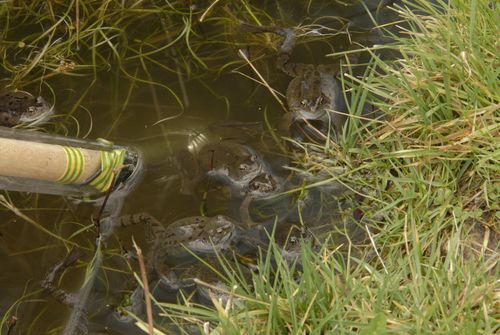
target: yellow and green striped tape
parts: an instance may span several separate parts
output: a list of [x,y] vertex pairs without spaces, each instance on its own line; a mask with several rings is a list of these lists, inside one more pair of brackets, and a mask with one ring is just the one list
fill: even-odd
[[106,192],[112,185],[115,173],[116,170],[120,168],[123,164],[125,157],[126,149],[115,149],[109,152],[101,151],[101,170],[100,174],[89,183],[95,188],[101,192]]
[[62,147],[66,153],[67,158],[67,162],[65,172],[62,176],[58,181],[58,182],[66,184],[74,183],[76,181],[80,178],[84,170],[85,162],[83,154],[79,148],[69,147]]
[[[90,185],[100,192],[106,192],[112,185],[115,171],[121,167],[125,159],[126,149],[115,149],[111,151],[100,151],[101,169],[98,175],[90,181]],[[67,157],[67,161],[66,168],[64,173],[58,182],[68,184],[75,183],[81,176],[84,170],[85,164],[85,160],[83,154],[79,148],[69,147],[63,147]]]

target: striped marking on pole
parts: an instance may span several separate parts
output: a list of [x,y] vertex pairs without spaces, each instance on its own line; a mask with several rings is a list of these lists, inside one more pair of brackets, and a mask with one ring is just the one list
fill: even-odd
[[105,151],[101,151],[101,173],[89,183],[96,189],[101,192],[106,192],[112,185],[114,177],[116,170],[122,166],[125,158],[126,149],[116,149],[110,152]]
[[63,174],[57,181],[66,184],[73,183],[78,180],[81,176],[84,170],[85,164],[85,160],[83,154],[79,148],[69,147],[63,147],[66,154],[67,160],[65,172]]

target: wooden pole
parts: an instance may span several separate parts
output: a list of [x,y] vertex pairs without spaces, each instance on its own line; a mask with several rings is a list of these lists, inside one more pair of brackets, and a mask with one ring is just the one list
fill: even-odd
[[[80,148],[76,148],[64,147],[60,145],[40,143],[6,138],[0,138],[0,176],[18,177],[57,182],[69,180],[73,183],[78,184],[86,182],[96,175],[101,170],[101,158],[100,151]],[[69,174],[74,177],[64,177]],[[70,166],[75,164],[79,166]],[[73,171],[75,168],[77,172]]]

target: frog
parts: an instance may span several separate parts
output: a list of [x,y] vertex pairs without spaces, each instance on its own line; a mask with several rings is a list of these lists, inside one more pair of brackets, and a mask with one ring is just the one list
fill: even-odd
[[[194,216],[187,217],[177,220],[165,227],[153,216],[148,213],[144,212],[121,216],[116,220],[118,227],[123,228],[136,225],[146,225],[146,240],[150,246],[146,264],[148,275],[148,280],[154,283],[163,283],[168,287],[173,288],[180,283],[172,270],[176,265],[195,260],[197,256],[209,255],[227,250],[237,239],[241,234],[242,229],[239,223],[223,215],[217,215],[212,217]],[[131,304],[127,309],[135,314],[140,313],[143,307],[143,293],[141,287],[137,287],[130,296]],[[116,315],[119,319],[127,321],[130,317]],[[104,220],[104,224],[109,223]]]
[[232,244],[235,243],[240,236],[243,229],[242,224],[224,215],[217,215],[212,217],[196,216],[191,216],[179,219],[165,227],[158,220],[148,213],[144,212],[124,216],[119,218],[118,223],[120,227],[124,227],[141,224],[147,227],[146,239],[150,245],[151,252],[148,261],[161,276],[163,264],[169,266],[181,259],[188,258],[194,254],[198,255],[209,254],[229,249]]
[[12,127],[23,124],[35,125],[44,122],[54,112],[52,107],[40,96],[36,97],[29,92],[21,91],[2,91],[0,94],[0,126]]
[[[191,264],[201,257],[212,257],[216,254],[223,254],[235,247],[247,237],[242,235],[245,227],[237,221],[223,215],[217,215],[212,217],[192,216],[180,219],[164,227],[158,220],[148,213],[136,213],[118,218],[118,226],[122,228],[134,225],[146,225],[147,229],[146,237],[150,245],[150,249],[147,258],[148,279],[152,282],[164,286],[170,290],[175,290],[192,285],[193,281],[188,277],[179,278],[178,273],[183,265]],[[131,299],[132,303],[129,309],[135,314],[142,310],[142,288],[138,287],[132,294]],[[249,234],[249,242],[246,246],[250,245],[258,234]]]
[[[286,89],[286,98],[289,114],[284,116],[284,123],[290,127],[299,122],[298,126],[305,133],[314,139],[318,139],[318,134],[313,130],[316,129],[323,133],[339,134],[348,118],[348,111],[341,83],[337,78],[342,68],[342,64],[338,63],[316,65],[290,62],[291,55],[295,44],[295,31],[291,29],[282,29],[279,33],[285,37],[280,47],[276,63],[277,68],[292,78]],[[348,53],[347,57],[350,64],[357,63],[359,54],[355,53]]]
[[285,223],[277,227],[275,235],[275,241],[280,252],[281,256],[285,261],[290,262],[297,262],[300,256],[301,252],[302,244],[310,242],[312,237],[308,229],[302,225],[298,224]]
[[267,174],[260,174],[250,182],[248,190],[240,203],[239,208],[240,221],[250,228],[260,227],[261,222],[253,219],[251,214],[254,201],[258,201],[262,206],[262,203],[273,203],[275,198],[286,188],[286,181],[280,178]]
[[251,271],[247,267],[227,258],[220,258],[215,255],[199,258],[194,261],[187,264],[181,264],[171,268],[171,270],[168,282],[164,281],[161,283],[171,290],[176,290],[189,288],[195,289],[201,302],[211,302],[213,298],[221,301],[225,304],[229,298],[231,289],[227,286],[225,278],[229,275],[233,275],[247,284],[251,282]]
[[[265,196],[277,191],[282,188],[282,180],[259,154],[249,145],[230,140],[221,140],[208,143],[197,152],[193,154],[185,153],[182,157],[179,170],[182,175],[181,193],[191,195],[203,192],[203,200],[209,198],[211,202],[217,203],[217,199],[222,197],[224,205],[231,204],[248,202],[252,198]],[[206,209],[206,202],[202,207]]]
[[[305,128],[310,137],[316,138],[321,137],[314,129],[324,134],[331,131],[335,134],[340,133],[347,119],[347,108],[341,84],[337,78],[342,68],[341,64],[322,64],[316,65],[290,62],[291,55],[295,46],[296,34],[295,29],[270,26],[256,26],[244,23],[241,27],[250,32],[269,32],[283,36],[275,67],[292,78],[286,89],[286,99],[288,110],[283,117],[279,127],[286,135],[290,134],[290,129],[298,122],[300,128]],[[355,53],[347,53],[350,63],[356,63],[359,56]]]
[[265,163],[259,155],[249,146],[230,141],[224,141],[218,143],[210,144],[204,147],[198,156],[198,161],[202,169],[206,170],[208,176],[220,182],[225,185],[229,185],[240,194],[248,190],[249,183],[260,174],[266,172],[267,168]]

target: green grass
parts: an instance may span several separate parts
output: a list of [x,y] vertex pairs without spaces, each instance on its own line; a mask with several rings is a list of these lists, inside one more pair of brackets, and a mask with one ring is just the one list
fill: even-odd
[[[136,88],[141,85],[150,85],[154,102],[158,105],[158,96],[166,96],[172,99],[175,112],[169,115],[157,114],[158,120],[173,118],[191,104],[185,92],[186,81],[201,81],[223,70],[229,65],[241,65],[244,61],[234,59],[234,48],[248,46],[233,39],[240,20],[252,22],[266,16],[264,11],[244,1],[239,1],[229,6],[190,5],[190,1],[146,1],[130,2],[119,0],[87,0],[53,1],[34,0],[25,2],[0,1],[0,89],[22,89],[44,97],[51,103],[60,107],[62,102],[67,103],[68,94],[61,94],[59,87],[71,77],[82,84],[71,101],[72,105],[64,107],[64,117],[53,120],[58,124],[74,129],[79,127],[77,111],[82,101],[96,89],[97,84],[112,77],[115,84],[120,81],[120,87],[112,97],[113,101],[126,102],[111,110],[117,122]],[[55,131],[69,133],[59,127]],[[165,77],[177,79],[166,82]]]
[[[282,261],[274,244],[259,263],[260,270],[249,283],[237,279],[226,266],[234,299],[226,306],[214,300],[216,308],[212,309],[194,304],[186,297],[182,305],[158,303],[165,318],[182,325],[193,324],[214,334],[351,334],[494,334],[500,327],[500,294],[498,256],[498,199],[500,191],[499,88],[499,10],[490,8],[489,1],[450,0],[439,9],[422,0],[415,0],[421,14],[402,8],[396,8],[409,24],[392,45],[382,46],[401,53],[400,59],[388,62],[378,58],[377,47],[372,47],[373,59],[363,79],[345,75],[345,85],[352,86],[351,119],[339,143],[330,142],[325,147],[304,143],[306,154],[297,158],[298,169],[310,174],[329,176],[317,183],[341,182],[366,199],[360,207],[365,214],[364,227],[371,237],[364,245],[345,244],[341,247],[329,242],[319,252],[304,244],[299,281],[294,266]],[[153,1],[151,6],[123,7],[121,0],[50,1],[0,2],[2,22],[0,51],[2,76],[11,88],[52,88],[54,77],[69,76],[91,80],[88,89],[83,91],[68,114],[72,114],[101,75],[110,71],[116,80],[127,80],[125,105],[138,83],[159,87],[172,96],[179,106],[188,105],[180,90],[173,90],[157,77],[181,71],[177,86],[190,79],[203,82],[204,76],[246,66],[242,60],[235,60],[235,50],[250,45],[257,60],[271,44],[268,36],[248,36],[242,41],[234,38],[238,20],[259,24],[273,23],[272,16],[246,1],[234,1],[226,7],[223,2],[188,8],[185,1]],[[366,100],[375,104],[386,117],[375,122],[367,123],[358,122],[360,107]],[[202,33],[197,27],[202,16],[206,26],[221,28]],[[264,76],[271,77],[274,70],[256,62]],[[287,16],[283,15],[277,23],[287,22]],[[7,324],[7,313],[0,324]],[[118,92],[113,100],[120,100]]]
[[[352,115],[359,115],[360,106],[365,100],[374,103],[386,117],[376,122],[362,124],[353,116],[339,145],[332,143],[325,147],[306,145],[308,155],[299,162],[309,174],[325,173],[365,197],[362,208],[365,214],[364,223],[374,239],[364,248],[373,257],[359,256],[325,247],[321,252],[313,252],[304,245],[300,280],[294,280],[294,273],[285,262],[279,262],[274,274],[271,270],[270,258],[262,260],[260,273],[253,278],[253,290],[245,283],[231,282],[229,287],[237,286],[238,303],[210,310],[188,303],[188,308],[174,305],[164,305],[166,315],[177,320],[202,325],[209,320],[212,334],[351,334],[494,334],[500,328],[499,235],[500,148],[499,131],[500,106],[498,41],[500,16],[498,9],[489,8],[487,1],[452,0],[447,4],[437,0],[439,7],[430,6],[426,0],[414,1],[420,12],[397,8],[409,25],[389,48],[400,53],[400,59],[390,62],[377,57],[376,47],[372,48],[373,60],[363,80],[346,76],[353,87]],[[272,245],[270,252],[279,258],[279,252]],[[326,159],[319,151],[334,159]]]

